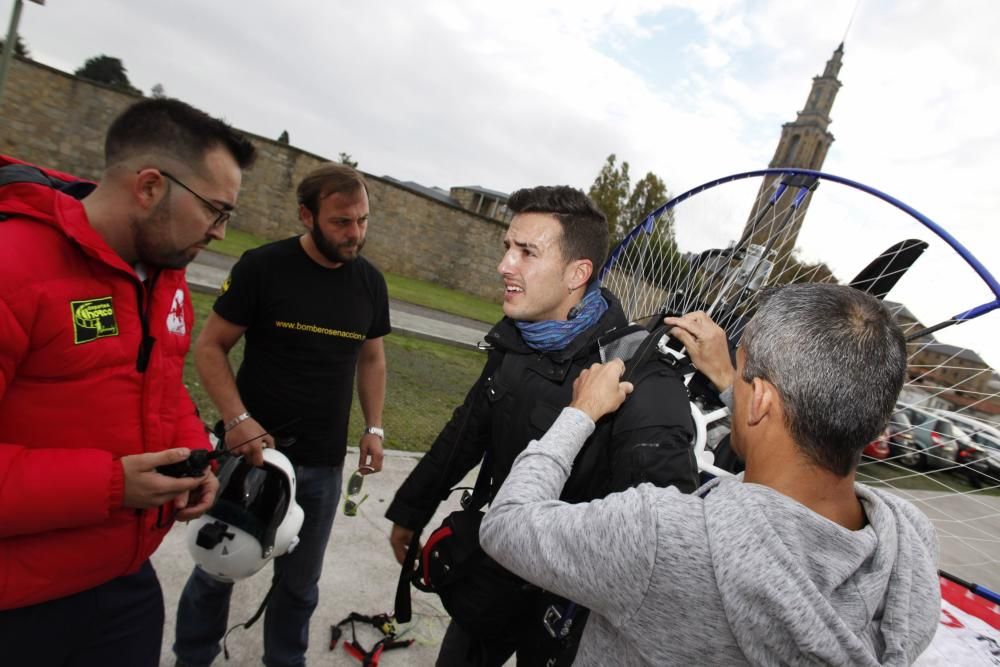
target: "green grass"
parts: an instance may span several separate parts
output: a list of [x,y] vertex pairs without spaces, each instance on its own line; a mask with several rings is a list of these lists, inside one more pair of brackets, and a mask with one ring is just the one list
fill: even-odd
[[[207,317],[212,311],[212,306],[215,300],[215,295],[198,292],[191,292],[192,302],[195,312],[195,323],[192,335],[192,349],[188,354],[185,360],[184,373],[184,382],[201,415],[202,420],[211,427],[219,418],[218,412],[201,383],[194,366],[193,352],[194,342],[198,337]],[[244,350],[244,341],[242,338],[230,351],[229,358],[234,371],[242,361]]]
[[247,250],[255,248],[268,242],[267,240],[237,229],[227,226],[225,239],[221,241],[214,241],[210,244],[209,249],[218,253],[235,257],[239,257]]
[[[385,340],[387,363],[387,392],[383,420],[386,433],[386,447],[411,451],[427,451],[456,408],[460,404],[482,370],[487,357],[483,352],[391,333]],[[352,410],[349,442],[356,442],[364,426],[362,413],[355,395]]]
[[[497,322],[503,316],[502,307],[498,304],[481,298],[443,287],[428,282],[384,272],[390,296],[392,298],[490,324]],[[500,284],[498,281],[498,294]]]
[[[387,392],[383,421],[387,436],[386,447],[414,451],[426,451],[478,376],[485,362],[485,355],[481,352],[390,333],[385,339],[387,362]],[[218,413],[197,377],[190,353],[185,364],[185,382],[205,421],[211,425],[218,419]],[[197,337],[214,301],[214,295],[191,293],[197,321],[192,336]],[[362,411],[355,395],[353,403],[348,438],[348,444],[356,444],[364,427]],[[243,357],[244,343],[242,339],[230,352],[230,360],[235,370]]]

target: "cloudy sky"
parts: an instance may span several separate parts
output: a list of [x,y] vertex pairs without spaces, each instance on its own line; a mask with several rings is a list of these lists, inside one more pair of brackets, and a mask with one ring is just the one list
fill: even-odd
[[[161,0],[48,0],[46,7],[25,3],[20,32],[35,59],[68,72],[102,52],[123,59],[133,84],[147,92],[155,85],[259,135],[275,137],[287,129],[293,145],[327,157],[349,152],[366,172],[443,187],[474,184],[505,191],[541,183],[563,183],[588,188],[608,153],[630,161],[634,177],[655,171],[675,194],[724,174],[767,166],[782,128],[803,107],[812,82],[846,32],[844,66],[830,130],[837,136],[823,169],[881,188],[937,220],[999,274],[1000,76],[1000,4],[992,0],[861,0],[814,2],[803,0],[544,0],[489,2],[386,0],[364,3],[287,0],[280,2]],[[915,287],[902,297],[928,323],[943,309],[964,309],[992,298],[972,277],[952,280],[937,276],[934,294]],[[975,347],[987,360],[1000,365],[997,313],[941,336],[946,341]],[[825,260],[831,244],[821,242],[811,254]],[[0,0],[0,12],[9,17],[12,0]],[[860,238],[842,244],[857,255]],[[839,237],[866,233],[863,227],[842,232]]]

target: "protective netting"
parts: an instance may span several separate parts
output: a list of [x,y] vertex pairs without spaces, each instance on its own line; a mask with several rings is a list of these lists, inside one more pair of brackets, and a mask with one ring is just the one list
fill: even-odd
[[[618,294],[631,320],[647,324],[669,315],[705,309],[736,343],[763,287],[796,282],[841,282],[883,297],[908,337],[909,375],[888,430],[867,448],[858,473],[859,481],[889,488],[920,506],[940,531],[942,569],[997,591],[1000,585],[1000,377],[981,354],[996,355],[997,300],[1000,292],[991,276],[968,251],[953,244],[920,215],[863,186],[835,177],[793,171],[777,174],[769,170],[722,179],[688,192],[663,206],[627,235],[606,265],[602,284]],[[706,423],[708,452],[700,459],[710,470],[713,446],[728,429],[728,418],[716,412]]]

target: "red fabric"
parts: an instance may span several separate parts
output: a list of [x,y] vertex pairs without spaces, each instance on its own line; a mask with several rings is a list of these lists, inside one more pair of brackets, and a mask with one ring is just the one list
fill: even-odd
[[[43,186],[17,183],[0,187],[0,609],[15,608],[69,595],[137,570],[159,544],[172,523],[171,505],[162,507],[163,521],[157,528],[158,508],[142,511],[123,508],[122,456],[177,447],[209,448],[207,437],[182,380],[184,358],[189,348],[194,315],[182,270],[161,270],[148,294],[135,272],[111,250],[89,224],[81,202]],[[80,328],[72,303],[109,298],[117,330]],[[139,303],[141,293],[145,302],[150,335],[156,339],[146,372],[138,372],[136,363],[142,332]],[[98,338],[79,342],[97,330],[104,331]]]
[[986,622],[995,629],[1000,630],[1000,606],[981,596],[974,593],[967,588],[944,577],[940,577],[942,598],[959,609]]
[[431,554],[439,541],[451,536],[453,533],[451,526],[446,526],[439,528],[432,533],[424,547],[422,552],[423,574],[423,582],[425,586],[432,586],[429,567],[430,567]]

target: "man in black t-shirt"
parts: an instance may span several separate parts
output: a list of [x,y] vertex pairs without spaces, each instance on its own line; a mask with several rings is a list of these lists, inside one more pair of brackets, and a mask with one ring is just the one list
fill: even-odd
[[[333,163],[321,166],[305,177],[298,187],[299,215],[309,233],[248,251],[233,268],[195,346],[195,359],[200,378],[224,420],[227,446],[261,466],[264,447],[278,446],[296,468],[298,502],[306,515],[296,550],[275,560],[274,587],[264,622],[264,662],[268,665],[304,664],[309,620],[318,602],[318,584],[324,555],[340,493],[355,370],[359,399],[367,426],[360,442],[359,470],[364,474],[382,470],[382,414],[386,382],[383,336],[390,332],[387,288],[381,273],[359,254],[364,244],[370,208],[364,176],[348,166]],[[179,664],[209,665],[216,656],[226,627],[232,584],[216,581],[196,566],[185,588],[178,607],[175,651]],[[228,352],[243,335],[246,339],[244,359],[235,377],[228,361]],[[240,445],[267,430],[266,436]]]

